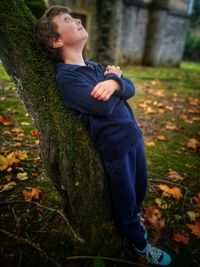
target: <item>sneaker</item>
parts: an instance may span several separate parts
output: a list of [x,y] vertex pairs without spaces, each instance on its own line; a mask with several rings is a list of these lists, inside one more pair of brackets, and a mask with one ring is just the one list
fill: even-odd
[[163,251],[155,247],[153,247],[147,240],[147,245],[142,251],[138,249],[133,245],[135,252],[139,255],[144,257],[148,262],[148,263],[159,266],[167,266],[171,263],[171,259],[170,255]]
[[144,219],[140,216],[140,213],[138,213],[138,215],[140,218],[140,224],[142,227],[144,231],[144,237],[147,241],[148,237],[148,233],[147,233],[145,225],[143,223]]
[[141,222],[140,223],[140,224],[144,230],[145,231],[144,233],[144,237],[147,241],[148,237],[148,233],[147,233],[145,225]]

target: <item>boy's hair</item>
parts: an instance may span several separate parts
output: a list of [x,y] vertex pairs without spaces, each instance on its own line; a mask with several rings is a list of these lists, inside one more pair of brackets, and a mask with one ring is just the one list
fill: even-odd
[[40,19],[36,22],[33,33],[34,40],[37,46],[49,54],[50,57],[55,61],[62,61],[60,48],[55,48],[51,47],[50,43],[53,38],[58,39],[59,35],[57,31],[57,25],[52,21],[54,17],[60,14],[61,13],[66,13],[70,14],[71,10],[67,7],[56,5],[57,6],[52,6],[48,7]]

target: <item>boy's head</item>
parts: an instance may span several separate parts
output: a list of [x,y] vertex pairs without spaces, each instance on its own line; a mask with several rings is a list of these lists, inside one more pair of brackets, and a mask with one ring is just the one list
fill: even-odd
[[63,49],[69,47],[69,48],[74,47],[79,47],[80,45],[83,47],[87,40],[88,34],[82,25],[80,19],[73,18],[70,14],[71,10],[67,7],[61,6],[51,6],[46,10],[41,18],[37,22],[34,28],[34,37],[36,44],[49,54],[54,61],[63,61]]

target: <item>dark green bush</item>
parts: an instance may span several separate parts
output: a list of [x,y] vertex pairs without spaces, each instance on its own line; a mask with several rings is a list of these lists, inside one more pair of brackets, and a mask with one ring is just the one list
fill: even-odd
[[200,39],[191,35],[187,35],[189,36],[187,37],[184,51],[184,59],[196,61],[200,61]]

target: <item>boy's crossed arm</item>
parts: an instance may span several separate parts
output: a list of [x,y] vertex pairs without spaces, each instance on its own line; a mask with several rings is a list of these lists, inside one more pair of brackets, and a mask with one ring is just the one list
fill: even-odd
[[117,96],[124,99],[127,99],[135,95],[135,87],[131,80],[127,79],[123,76],[119,66],[116,67],[112,65],[108,65],[105,70],[104,75],[106,80],[98,83],[93,89],[91,93],[91,95],[99,100],[107,101],[113,93]]

